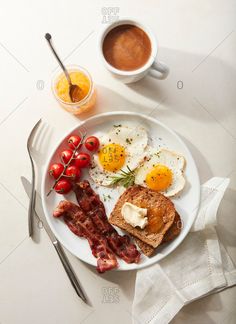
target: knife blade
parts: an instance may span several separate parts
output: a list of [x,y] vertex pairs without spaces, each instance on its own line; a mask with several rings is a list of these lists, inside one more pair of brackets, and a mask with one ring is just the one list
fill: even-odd
[[[67,274],[78,296],[87,304],[87,300],[83,291],[80,285],[77,277],[65,253],[60,243],[56,238],[49,225],[45,217],[42,206],[41,199],[41,198],[37,191],[35,191],[36,195],[35,196],[36,200],[35,201],[35,214],[38,219],[38,222],[41,222],[53,245],[58,255]],[[31,187],[31,183],[26,178],[22,176],[21,179],[22,184],[26,193],[28,197],[30,197]]]
[[[51,241],[55,241],[56,239],[56,238],[48,224],[45,218],[41,202],[41,198],[38,192],[35,192],[35,214],[37,218],[38,222],[41,222]],[[27,195],[29,198],[31,188],[31,184],[29,181],[29,180],[22,176],[21,179],[22,184]]]

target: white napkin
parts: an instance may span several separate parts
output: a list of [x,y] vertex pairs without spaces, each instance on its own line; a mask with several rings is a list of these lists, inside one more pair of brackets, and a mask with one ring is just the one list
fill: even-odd
[[212,293],[226,288],[236,284],[236,270],[235,266],[218,238],[215,228],[217,210],[227,187],[230,179],[214,177],[201,186],[201,202],[199,212],[191,231],[177,249],[164,259],[156,264],[138,271],[136,278],[135,292],[132,310],[133,320],[133,324],[150,324],[159,323],[163,324],[168,323],[180,310],[185,305],[195,300]]

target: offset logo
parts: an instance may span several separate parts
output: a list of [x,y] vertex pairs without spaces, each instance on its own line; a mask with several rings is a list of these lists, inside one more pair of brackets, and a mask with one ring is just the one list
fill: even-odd
[[102,290],[103,297],[102,299],[102,303],[119,303],[120,299],[119,296],[119,292],[120,292],[119,288],[115,287],[103,287]]
[[39,90],[43,90],[45,85],[45,82],[42,80],[38,80],[36,83],[36,88]]
[[117,21],[119,18],[119,7],[102,7],[101,11],[102,15],[102,23],[104,24],[108,24]]
[[183,89],[183,81],[181,80],[180,79],[177,83],[177,88],[179,89]]

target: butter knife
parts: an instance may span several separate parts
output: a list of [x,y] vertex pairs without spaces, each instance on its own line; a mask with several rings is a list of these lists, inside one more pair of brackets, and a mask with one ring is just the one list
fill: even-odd
[[[60,243],[56,238],[49,226],[43,212],[41,207],[40,210],[41,209],[39,213],[35,210],[36,215],[39,220],[43,223],[43,226],[51,241],[58,255],[71,283],[75,290],[78,296],[86,303],[87,303],[87,301],[84,293],[80,285],[77,277]],[[21,179],[22,184],[26,193],[28,197],[30,197],[31,185],[31,184],[26,178],[22,176]],[[36,202],[40,202],[42,200],[36,190]],[[40,209],[39,208],[40,203],[36,203],[35,208],[36,209]],[[40,219],[39,215],[43,215]]]

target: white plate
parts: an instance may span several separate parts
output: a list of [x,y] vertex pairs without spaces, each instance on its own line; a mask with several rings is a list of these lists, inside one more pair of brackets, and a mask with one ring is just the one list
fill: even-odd
[[[135,126],[141,125],[147,129],[148,134],[151,145],[157,147],[165,147],[177,152],[183,154],[186,160],[186,167],[185,174],[187,182],[183,192],[177,197],[172,199],[183,221],[183,227],[180,235],[171,242],[157,248],[156,254],[149,258],[143,255],[141,257],[140,264],[128,264],[118,258],[119,264],[119,270],[124,270],[139,269],[150,265],[159,261],[175,250],[185,237],[189,231],[197,214],[200,198],[200,186],[198,172],[192,155],[180,137],[167,127],[158,121],[150,117],[140,114],[128,112],[110,112],[91,117],[66,133],[62,140],[56,145],[53,153],[47,162],[43,175],[42,184],[42,199],[44,211],[48,222],[57,239],[72,253],[80,259],[92,265],[96,266],[96,259],[93,257],[86,239],[79,238],[71,232],[61,219],[55,219],[52,215],[54,209],[62,198],[64,197],[53,192],[47,197],[46,195],[53,183],[48,174],[48,170],[51,163],[59,162],[58,152],[67,147],[66,140],[70,134],[75,133],[77,129],[86,129],[88,135],[98,135],[102,132],[106,132],[114,124],[131,124]],[[95,191],[100,194],[102,200],[103,194],[107,195],[109,193],[113,198],[109,201],[104,202],[108,216],[109,215],[119,195],[118,189],[112,189],[100,187]],[[74,194],[70,193],[64,198],[76,202]],[[88,173],[84,176],[88,179]]]

